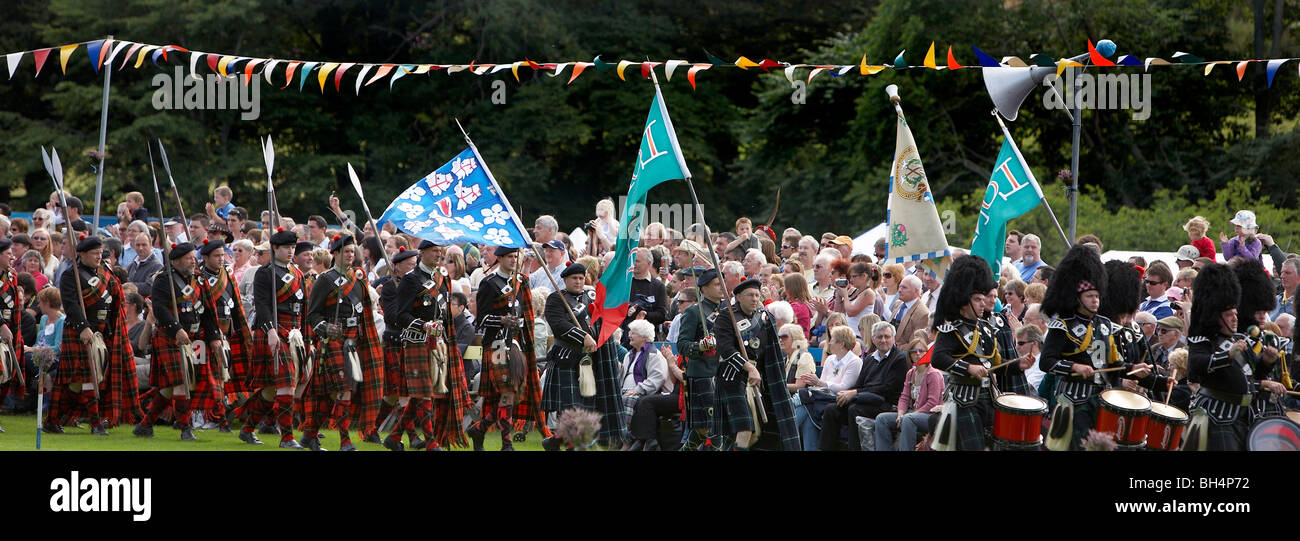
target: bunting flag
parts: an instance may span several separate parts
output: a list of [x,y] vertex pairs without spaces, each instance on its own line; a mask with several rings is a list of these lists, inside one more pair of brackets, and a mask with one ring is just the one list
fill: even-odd
[[[571,84],[588,68],[594,66],[599,72],[614,71],[621,81],[627,81],[627,68],[636,68],[643,78],[649,78],[656,68],[663,67],[668,82],[679,68],[688,66],[687,81],[695,90],[698,73],[716,67],[767,73],[778,67],[792,85],[798,69],[808,69],[807,82],[826,71],[833,77],[845,76],[856,67],[859,75],[870,76],[887,69],[898,70],[921,68],[955,71],[959,69],[1038,66],[1057,68],[1058,74],[1068,67],[1083,66],[1080,62],[1039,53],[1029,55],[1029,64],[1012,54],[998,60],[972,45],[976,63],[967,65],[961,63],[949,44],[945,64],[939,64],[937,42],[931,42],[919,66],[909,65],[902,50],[891,62],[869,64],[864,53],[857,64],[822,64],[792,63],[765,58],[759,63],[744,54],[729,62],[705,50],[706,61],[693,63],[687,60],[620,60],[609,62],[598,56],[589,61],[538,63],[528,58],[500,63],[436,64],[377,64],[358,62],[270,59],[191,50],[177,45],[157,45],[106,38],[64,45],[4,54],[12,78],[22,57],[32,52],[36,77],[40,74],[51,52],[58,49],[60,70],[66,74],[68,62],[77,48],[84,45],[90,65],[97,74],[103,65],[110,65],[121,50],[125,52],[117,70],[122,70],[129,64],[138,69],[148,60],[156,66],[172,61],[169,52],[187,53],[191,77],[202,78],[197,68],[205,64],[209,71],[224,76],[242,74],[247,84],[259,71],[270,85],[277,64],[285,63],[283,90],[292,85],[296,76],[300,92],[314,72],[322,93],[331,75],[339,92],[344,74],[355,74],[354,92],[359,95],[362,88],[387,77],[391,91],[396,80],[411,75],[427,75],[430,71],[445,70],[450,75],[466,71],[478,76],[491,75],[507,70],[520,82],[519,67],[546,71],[549,77],[557,77],[569,66],[573,67],[565,85]],[[1240,82],[1250,62],[1265,62],[1269,88],[1280,66],[1294,58],[1221,60],[1207,61],[1193,54],[1177,50],[1168,60],[1157,57],[1140,57],[1129,54],[1118,55],[1113,61],[1104,56],[1092,41],[1088,40],[1087,64],[1095,69],[1116,69],[1142,67],[1145,72],[1152,66],[1202,66],[1204,75],[1209,75],[1217,64],[1234,64]],[[1105,43],[1107,52],[1113,54],[1113,44]],[[187,63],[182,57],[175,62]]]
[[886,247],[885,260],[894,263],[919,262],[938,277],[946,275],[946,263],[950,255],[946,238],[912,132],[900,108],[897,115],[897,129],[896,148],[890,174],[887,212]]
[[631,295],[630,290],[633,274],[633,254],[638,245],[646,219],[646,198],[650,189],[663,182],[688,178],[690,174],[682,156],[672,123],[657,84],[643,132],[643,137],[636,159],[616,244],[615,254],[596,285],[596,298],[593,323],[603,321],[597,343],[602,346],[626,318]]
[[1007,222],[1020,216],[1038,206],[1043,197],[1041,188],[1010,134],[1003,126],[1004,141],[993,170],[982,202],[970,253],[982,257],[989,263],[994,277],[999,275],[1001,262],[1003,258],[1007,233]]
[[514,248],[526,247],[524,227],[515,216],[472,148],[466,148],[450,161],[418,181],[400,194],[376,221],[380,227],[390,222],[402,231],[439,245],[447,245],[469,242]]

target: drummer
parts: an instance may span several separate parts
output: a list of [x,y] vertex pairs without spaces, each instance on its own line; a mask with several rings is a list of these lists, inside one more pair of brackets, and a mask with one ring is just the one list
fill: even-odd
[[1199,382],[1201,386],[1190,403],[1192,422],[1185,439],[1183,450],[1238,451],[1245,450],[1247,437],[1254,419],[1251,407],[1255,386],[1271,392],[1284,393],[1285,389],[1279,382],[1260,379],[1270,372],[1279,352],[1273,347],[1264,347],[1257,356],[1236,332],[1238,328],[1238,304],[1242,289],[1233,271],[1226,265],[1208,264],[1199,272],[1193,286],[1197,294],[1193,304],[1188,334],[1189,349],[1188,358],[1189,380]]
[[[1096,425],[1102,391],[1117,384],[1121,378],[1140,379],[1151,373],[1147,364],[1130,365],[1121,358],[1117,350],[1111,320],[1097,314],[1107,283],[1107,276],[1096,251],[1084,245],[1074,245],[1057,266],[1042,303],[1042,312],[1050,317],[1039,366],[1044,371],[1058,376],[1056,404],[1045,443],[1050,450],[1082,450],[1081,442]],[[1105,369],[1106,373],[1096,372]]]

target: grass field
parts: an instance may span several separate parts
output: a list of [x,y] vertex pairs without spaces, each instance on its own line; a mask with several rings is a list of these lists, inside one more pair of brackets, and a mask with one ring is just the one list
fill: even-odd
[[[223,434],[215,430],[204,431],[196,430],[195,434],[199,441],[180,442],[180,432],[168,426],[155,426],[155,437],[142,438],[131,435],[132,426],[119,426],[110,430],[110,436],[91,436],[88,424],[81,428],[65,428],[66,434],[42,434],[41,449],[55,451],[269,451],[292,452],[278,447],[279,435],[258,435],[265,445],[249,445],[239,440],[236,434]],[[36,418],[34,414],[0,416],[0,425],[5,431],[0,437],[0,451],[35,451],[36,439]],[[533,431],[524,443],[514,442],[515,449],[522,451],[541,451],[542,434]],[[353,441],[359,451],[391,452],[380,445],[362,442],[357,434],[352,432]],[[338,433],[334,431],[321,432],[323,447],[332,451],[338,448]],[[499,433],[491,432],[485,439],[485,448],[489,451],[499,451],[501,444]],[[295,432],[295,437],[301,438],[301,432]]]

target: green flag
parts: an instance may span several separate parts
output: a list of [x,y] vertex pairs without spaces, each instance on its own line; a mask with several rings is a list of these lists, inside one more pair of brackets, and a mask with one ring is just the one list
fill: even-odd
[[1043,198],[1041,189],[1010,135],[1004,128],[1005,139],[998,157],[982,202],[974,238],[972,242],[971,253],[988,260],[995,277],[1000,271],[1000,264],[1003,257],[1007,232],[1006,223],[1036,207]]

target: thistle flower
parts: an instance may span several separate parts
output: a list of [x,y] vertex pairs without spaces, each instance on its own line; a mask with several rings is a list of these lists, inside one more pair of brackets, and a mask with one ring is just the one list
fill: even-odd
[[588,410],[577,408],[570,408],[561,413],[554,434],[570,448],[584,448],[594,440],[600,428],[600,415]]
[[1117,447],[1113,434],[1108,432],[1099,432],[1095,430],[1090,430],[1082,442],[1082,448],[1086,451],[1114,451]]
[[1072,174],[1071,170],[1067,169],[1063,169],[1058,172],[1057,176],[1058,180],[1063,181],[1067,181],[1071,179]]

